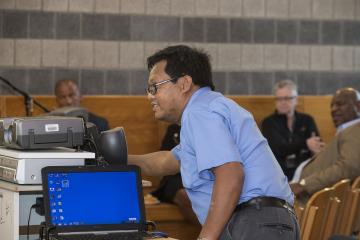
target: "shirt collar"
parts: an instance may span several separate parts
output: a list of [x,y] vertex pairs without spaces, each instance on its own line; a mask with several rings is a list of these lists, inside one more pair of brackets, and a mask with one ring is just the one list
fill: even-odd
[[188,102],[187,106],[189,106],[194,102],[196,98],[204,93],[211,91],[210,87],[202,87],[200,88],[194,92],[190,98],[189,102]]
[[191,106],[196,100],[200,96],[206,93],[211,91],[210,87],[201,87],[192,94],[189,101],[187,102],[189,103],[187,103],[182,115],[182,120],[184,115],[184,114]]
[[347,128],[359,122],[360,122],[360,118],[357,118],[355,119],[342,124],[341,125],[337,127],[337,131],[336,132],[337,134]]

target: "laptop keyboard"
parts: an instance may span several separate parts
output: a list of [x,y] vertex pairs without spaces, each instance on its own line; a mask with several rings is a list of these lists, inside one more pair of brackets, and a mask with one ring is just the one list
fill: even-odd
[[133,233],[117,233],[111,234],[97,235],[93,234],[79,235],[58,235],[53,239],[62,240],[141,240],[143,239],[141,235],[138,235],[140,234],[135,232]]

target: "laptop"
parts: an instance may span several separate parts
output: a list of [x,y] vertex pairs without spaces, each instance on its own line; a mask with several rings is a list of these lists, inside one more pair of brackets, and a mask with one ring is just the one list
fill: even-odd
[[144,239],[146,226],[144,201],[143,197],[141,176],[139,166],[121,166],[94,167],[86,166],[50,166],[42,169],[42,182],[44,198],[45,216],[46,225],[51,229],[49,239]]

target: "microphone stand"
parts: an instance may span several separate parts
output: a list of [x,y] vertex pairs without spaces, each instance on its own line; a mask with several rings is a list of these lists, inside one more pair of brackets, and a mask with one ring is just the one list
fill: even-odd
[[3,82],[16,92],[17,92],[23,96],[24,98],[24,103],[26,111],[26,116],[32,116],[33,110],[33,106],[34,104],[40,108],[45,112],[50,112],[47,108],[42,105],[37,101],[32,98],[29,94],[21,90],[16,87],[6,79],[0,76],[0,80]]

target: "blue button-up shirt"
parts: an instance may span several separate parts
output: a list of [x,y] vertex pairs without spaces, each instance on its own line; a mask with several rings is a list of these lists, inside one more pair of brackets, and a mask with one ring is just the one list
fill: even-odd
[[199,220],[203,224],[208,214],[215,177],[211,169],[229,162],[238,162],[242,164],[245,175],[244,183],[239,202],[244,202],[259,196],[271,196],[281,198],[292,204],[294,198],[285,176],[269,147],[267,142],[260,132],[251,114],[233,101],[216,92],[211,91],[207,86],[196,91],[191,97],[182,115],[181,122],[180,143],[172,151],[173,155],[180,161],[180,169],[184,186],[192,203],[193,208]]

